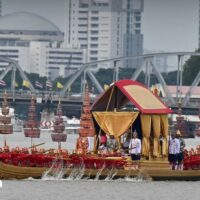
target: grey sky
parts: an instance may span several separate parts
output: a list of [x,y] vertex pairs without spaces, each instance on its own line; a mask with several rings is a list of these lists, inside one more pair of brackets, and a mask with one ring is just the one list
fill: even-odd
[[143,21],[143,33],[145,34],[144,39],[144,48],[150,49],[170,51],[192,51],[198,47],[198,24],[199,26],[198,17],[198,13],[199,7],[198,0],[145,0],[144,14]]
[[[144,0],[144,8],[142,30],[144,34],[144,49],[159,51],[159,50],[168,51],[191,51],[195,50],[198,46],[198,12],[199,8],[198,1],[200,0]],[[61,30],[64,30],[64,4],[65,0],[3,0],[3,14],[19,11],[28,11],[33,12],[49,19],[55,23]]]

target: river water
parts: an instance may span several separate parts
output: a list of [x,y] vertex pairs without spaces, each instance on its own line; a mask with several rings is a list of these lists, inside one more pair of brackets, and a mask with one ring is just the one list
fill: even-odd
[[3,200],[69,200],[83,200],[125,200],[129,199],[136,200],[187,200],[200,200],[200,189],[199,191],[200,182],[174,182],[170,181],[160,182],[146,181],[130,179],[130,180],[97,181],[83,180],[71,181],[67,180],[53,181],[34,180],[12,181],[3,181],[3,186],[0,190],[0,199]]
[[[128,200],[126,199],[135,200],[170,200],[174,199],[179,200],[200,200],[200,181],[195,182],[177,181],[156,181],[146,180],[141,177],[133,179],[127,178],[115,180],[86,180],[82,179],[78,180],[63,179],[59,180],[51,178],[48,178],[37,180],[30,178],[26,180],[18,180],[2,181],[2,188],[0,188],[0,200],[71,200],[80,200],[84,199],[89,200]],[[23,133],[16,133],[7,137],[7,142],[11,148],[17,146],[21,147],[26,146],[30,143],[30,139],[24,138]],[[58,145],[52,143],[50,137],[50,133],[43,133],[40,139],[34,140],[35,144],[45,142],[44,148],[54,148]],[[73,149],[74,148],[77,135],[68,135],[67,143],[63,144],[63,148]],[[200,138],[193,139],[186,139],[187,148],[194,147],[200,144]],[[3,138],[1,135],[0,142],[1,147],[3,144]]]

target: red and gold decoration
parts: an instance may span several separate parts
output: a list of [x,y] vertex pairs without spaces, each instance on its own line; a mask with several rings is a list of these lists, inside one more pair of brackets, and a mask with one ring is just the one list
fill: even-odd
[[78,137],[76,148],[76,153],[81,154],[86,154],[88,151],[89,144],[88,137],[94,137],[95,135],[95,131],[93,122],[92,115],[90,111],[90,104],[89,89],[87,84],[86,83],[85,89],[83,105],[82,112],[80,120],[79,139]]
[[7,99],[8,97],[6,91],[4,94],[4,102],[3,100],[0,116],[0,134],[3,134],[4,136],[4,148],[10,149],[9,148],[6,143],[6,135],[8,134],[12,134],[13,132],[13,125],[11,123],[11,116],[9,116],[9,109],[10,111],[9,105]]
[[31,138],[31,148],[32,146],[32,139],[35,138],[40,138],[40,133],[39,124],[36,120],[36,106],[34,97],[32,97],[31,102],[31,104],[29,108],[28,117],[28,121],[25,122],[24,130],[24,134],[26,138],[27,137]]
[[55,132],[51,134],[52,141],[54,142],[58,142],[58,149],[61,149],[61,142],[66,142],[67,136],[64,132],[65,130],[65,125],[63,121],[62,114],[63,116],[62,108],[60,100],[59,101],[57,108],[55,119],[53,127],[53,132]]

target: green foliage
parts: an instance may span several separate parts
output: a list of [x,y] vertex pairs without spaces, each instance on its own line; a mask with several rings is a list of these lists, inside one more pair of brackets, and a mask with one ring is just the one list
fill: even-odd
[[[10,88],[11,86],[11,76],[12,72],[11,71],[9,72],[8,73],[4,79],[5,83],[6,81],[7,88]],[[20,86],[22,83],[22,77],[21,79],[20,75],[18,71],[16,71],[16,81]],[[0,74],[4,72],[2,71],[0,71]]]
[[[103,88],[105,84],[107,85],[111,84],[113,81],[114,72],[113,69],[99,69],[95,74],[96,79],[97,79]],[[33,85],[35,85],[35,81],[37,81],[43,84],[44,88],[43,90],[47,89],[45,87],[47,78],[46,77],[42,77],[35,73],[26,73],[27,76]],[[125,79],[130,79],[135,70],[136,69],[130,68],[120,68],[119,71],[119,78],[120,80]],[[176,85],[176,79],[177,73],[175,70],[174,72],[170,72],[167,74],[163,74],[165,80],[168,85]],[[83,86],[81,84],[81,79],[83,79],[83,76],[80,76],[73,84],[71,88],[70,87],[70,92],[74,92],[77,93],[81,92]],[[53,85],[52,91],[57,91],[61,90],[56,87],[56,83],[59,82],[63,85],[65,85],[67,81],[72,77],[64,78],[60,76],[53,81],[53,82],[52,81]],[[16,88],[16,90],[21,88],[26,89],[22,87],[22,83],[23,81],[19,74],[18,70],[16,73],[16,81],[19,85],[20,86]],[[9,72],[5,78],[4,79],[4,80],[7,84],[7,88],[10,88],[11,84],[11,72]],[[97,92],[91,80],[86,75],[86,79],[88,83],[91,92]],[[137,81],[138,81],[144,84],[145,82],[145,74],[142,72],[138,78]],[[151,81],[150,85],[154,84],[159,82],[153,73],[151,76]]]
[[40,77],[39,74],[33,73],[28,74],[30,73],[26,73],[27,76],[33,85],[35,84],[35,81],[37,81],[43,84],[44,86],[46,83],[47,78],[45,77]]
[[172,71],[168,73],[164,73],[162,74],[165,81],[167,85],[176,85],[177,83],[177,71]]
[[183,84],[186,85],[191,85],[196,76],[200,70],[200,57],[198,56],[191,56],[191,58],[187,60],[183,68]]

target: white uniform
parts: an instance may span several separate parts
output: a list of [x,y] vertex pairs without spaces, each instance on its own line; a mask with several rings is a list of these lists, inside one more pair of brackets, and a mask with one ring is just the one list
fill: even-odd
[[169,154],[176,154],[180,153],[180,140],[176,138],[172,139],[170,139],[169,144]]
[[130,140],[129,147],[129,153],[132,154],[140,154],[141,152],[141,140],[137,138],[134,139],[134,138]]
[[87,137],[88,139],[88,143],[89,143],[88,147],[88,151],[93,151],[94,145],[94,137]]

